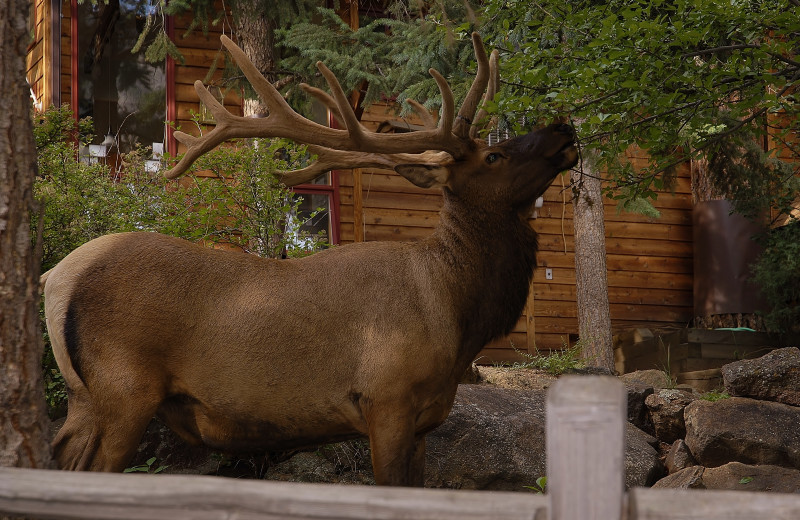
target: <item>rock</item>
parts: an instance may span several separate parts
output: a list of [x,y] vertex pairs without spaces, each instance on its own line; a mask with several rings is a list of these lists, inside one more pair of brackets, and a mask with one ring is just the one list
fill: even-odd
[[298,453],[286,461],[269,466],[263,478],[269,480],[349,484],[374,485],[375,483],[369,458],[369,450],[366,441],[357,440],[327,445],[316,451]]
[[[545,410],[546,392],[539,390],[514,390],[486,386],[460,385],[452,411],[445,423],[427,435],[426,486],[471,489],[510,490],[522,491],[539,477],[546,475],[545,437]],[[649,445],[653,438],[630,425],[627,431],[626,466],[626,486],[644,486],[652,484],[664,471],[656,450]]]
[[756,466],[743,464],[738,462],[732,462],[716,468],[707,468],[703,474],[702,480],[707,489],[746,491],[764,491],[788,493],[800,493],[800,470],[789,468],[767,465]]
[[625,476],[626,487],[649,487],[666,474],[666,470],[654,446],[658,441],[653,437],[632,424],[628,423],[626,427]]
[[629,380],[625,385],[627,392],[627,420],[634,425],[649,434],[654,435],[655,433],[648,409],[645,403],[646,398],[650,395],[654,393],[653,387],[637,380]]
[[656,437],[663,442],[670,444],[676,440],[684,437],[686,432],[684,418],[684,408],[697,398],[691,393],[683,390],[673,389],[661,389],[646,398],[645,403],[649,410]]
[[623,374],[620,378],[626,385],[635,381],[651,387],[657,390],[664,388],[668,388],[672,386],[672,382],[664,371],[652,369],[650,370],[641,370]]
[[730,395],[773,401],[795,406],[800,406],[800,349],[793,347],[775,350],[757,359],[737,361],[723,366],[722,373],[725,388]]
[[705,487],[702,478],[705,469],[701,466],[693,466],[669,475],[655,483],[652,487],[655,488],[693,489],[704,489]]
[[800,468],[800,408],[773,402],[734,397],[713,402],[698,399],[687,406],[685,412],[686,434],[685,441],[698,463],[707,467],[715,467],[736,461],[748,464],[764,464]]
[[717,490],[752,491],[763,491],[787,493],[800,493],[800,470],[789,468],[767,465],[748,465],[737,462],[732,462],[716,468],[705,468],[701,466],[696,466],[687,468],[670,475],[658,481],[652,488],[710,489]]
[[683,439],[678,439],[671,446],[665,460],[665,465],[669,474],[672,474],[697,464],[688,447]]
[[524,490],[524,486],[533,484],[538,477],[546,475],[545,444],[545,391],[507,389],[488,386],[460,385],[451,413],[445,422],[426,436],[426,487],[481,489]]

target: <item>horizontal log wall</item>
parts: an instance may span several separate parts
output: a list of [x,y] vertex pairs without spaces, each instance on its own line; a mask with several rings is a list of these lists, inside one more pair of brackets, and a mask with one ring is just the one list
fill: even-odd
[[44,56],[46,51],[46,39],[51,17],[49,13],[49,0],[33,0],[31,14],[32,18],[33,38],[28,47],[26,58],[26,76],[31,89],[37,100],[41,102],[41,108],[47,108],[46,67]]
[[[241,98],[238,89],[226,89],[221,80],[227,54],[220,41],[220,36],[224,32],[219,25],[210,27],[208,34],[204,34],[199,28],[195,28],[190,34],[186,35],[191,19],[188,15],[175,17],[173,38],[184,59],[183,63],[176,63],[174,80],[175,88],[176,128],[195,136],[200,135],[200,129],[192,120],[193,114],[199,114],[201,110],[199,98],[196,93],[194,86],[195,81],[200,80],[205,84],[220,87],[224,96],[224,105],[228,111],[237,115],[242,115]],[[177,152],[182,154],[186,151],[184,146],[179,144]],[[213,126],[203,124],[204,132],[209,131]],[[216,69],[209,78],[208,75],[213,65]],[[225,29],[224,34],[231,35],[230,27]]]

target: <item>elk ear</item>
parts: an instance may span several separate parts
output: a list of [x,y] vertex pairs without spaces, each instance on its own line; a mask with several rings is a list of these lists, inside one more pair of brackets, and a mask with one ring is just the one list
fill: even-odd
[[401,164],[394,167],[395,171],[417,186],[423,188],[439,187],[443,186],[447,183],[450,171],[446,167],[436,164]]

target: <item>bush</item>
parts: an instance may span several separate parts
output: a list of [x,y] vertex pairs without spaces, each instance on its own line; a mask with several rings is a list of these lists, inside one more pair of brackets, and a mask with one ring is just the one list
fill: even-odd
[[764,314],[765,322],[769,330],[783,333],[800,332],[800,221],[795,219],[785,226],[771,230],[764,240],[765,249],[753,268],[754,280],[760,285],[762,293],[770,305],[770,311]]
[[[120,202],[117,189],[106,165],[87,165],[77,160],[78,142],[86,142],[91,132],[91,121],[87,120],[76,123],[70,110],[66,107],[52,108],[37,118],[34,131],[38,157],[38,172],[34,188],[35,198],[43,204],[42,228],[43,246],[42,271],[50,269],[71,251],[80,245],[100,235],[128,229],[124,212],[119,211]],[[38,222],[32,218],[34,227],[32,236],[36,236]]]

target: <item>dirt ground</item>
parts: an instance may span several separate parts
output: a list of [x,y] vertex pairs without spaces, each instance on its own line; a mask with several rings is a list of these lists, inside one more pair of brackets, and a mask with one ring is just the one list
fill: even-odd
[[537,369],[483,366],[479,366],[480,379],[479,384],[484,384],[493,385],[505,388],[522,389],[545,389],[558,379],[545,371]]

